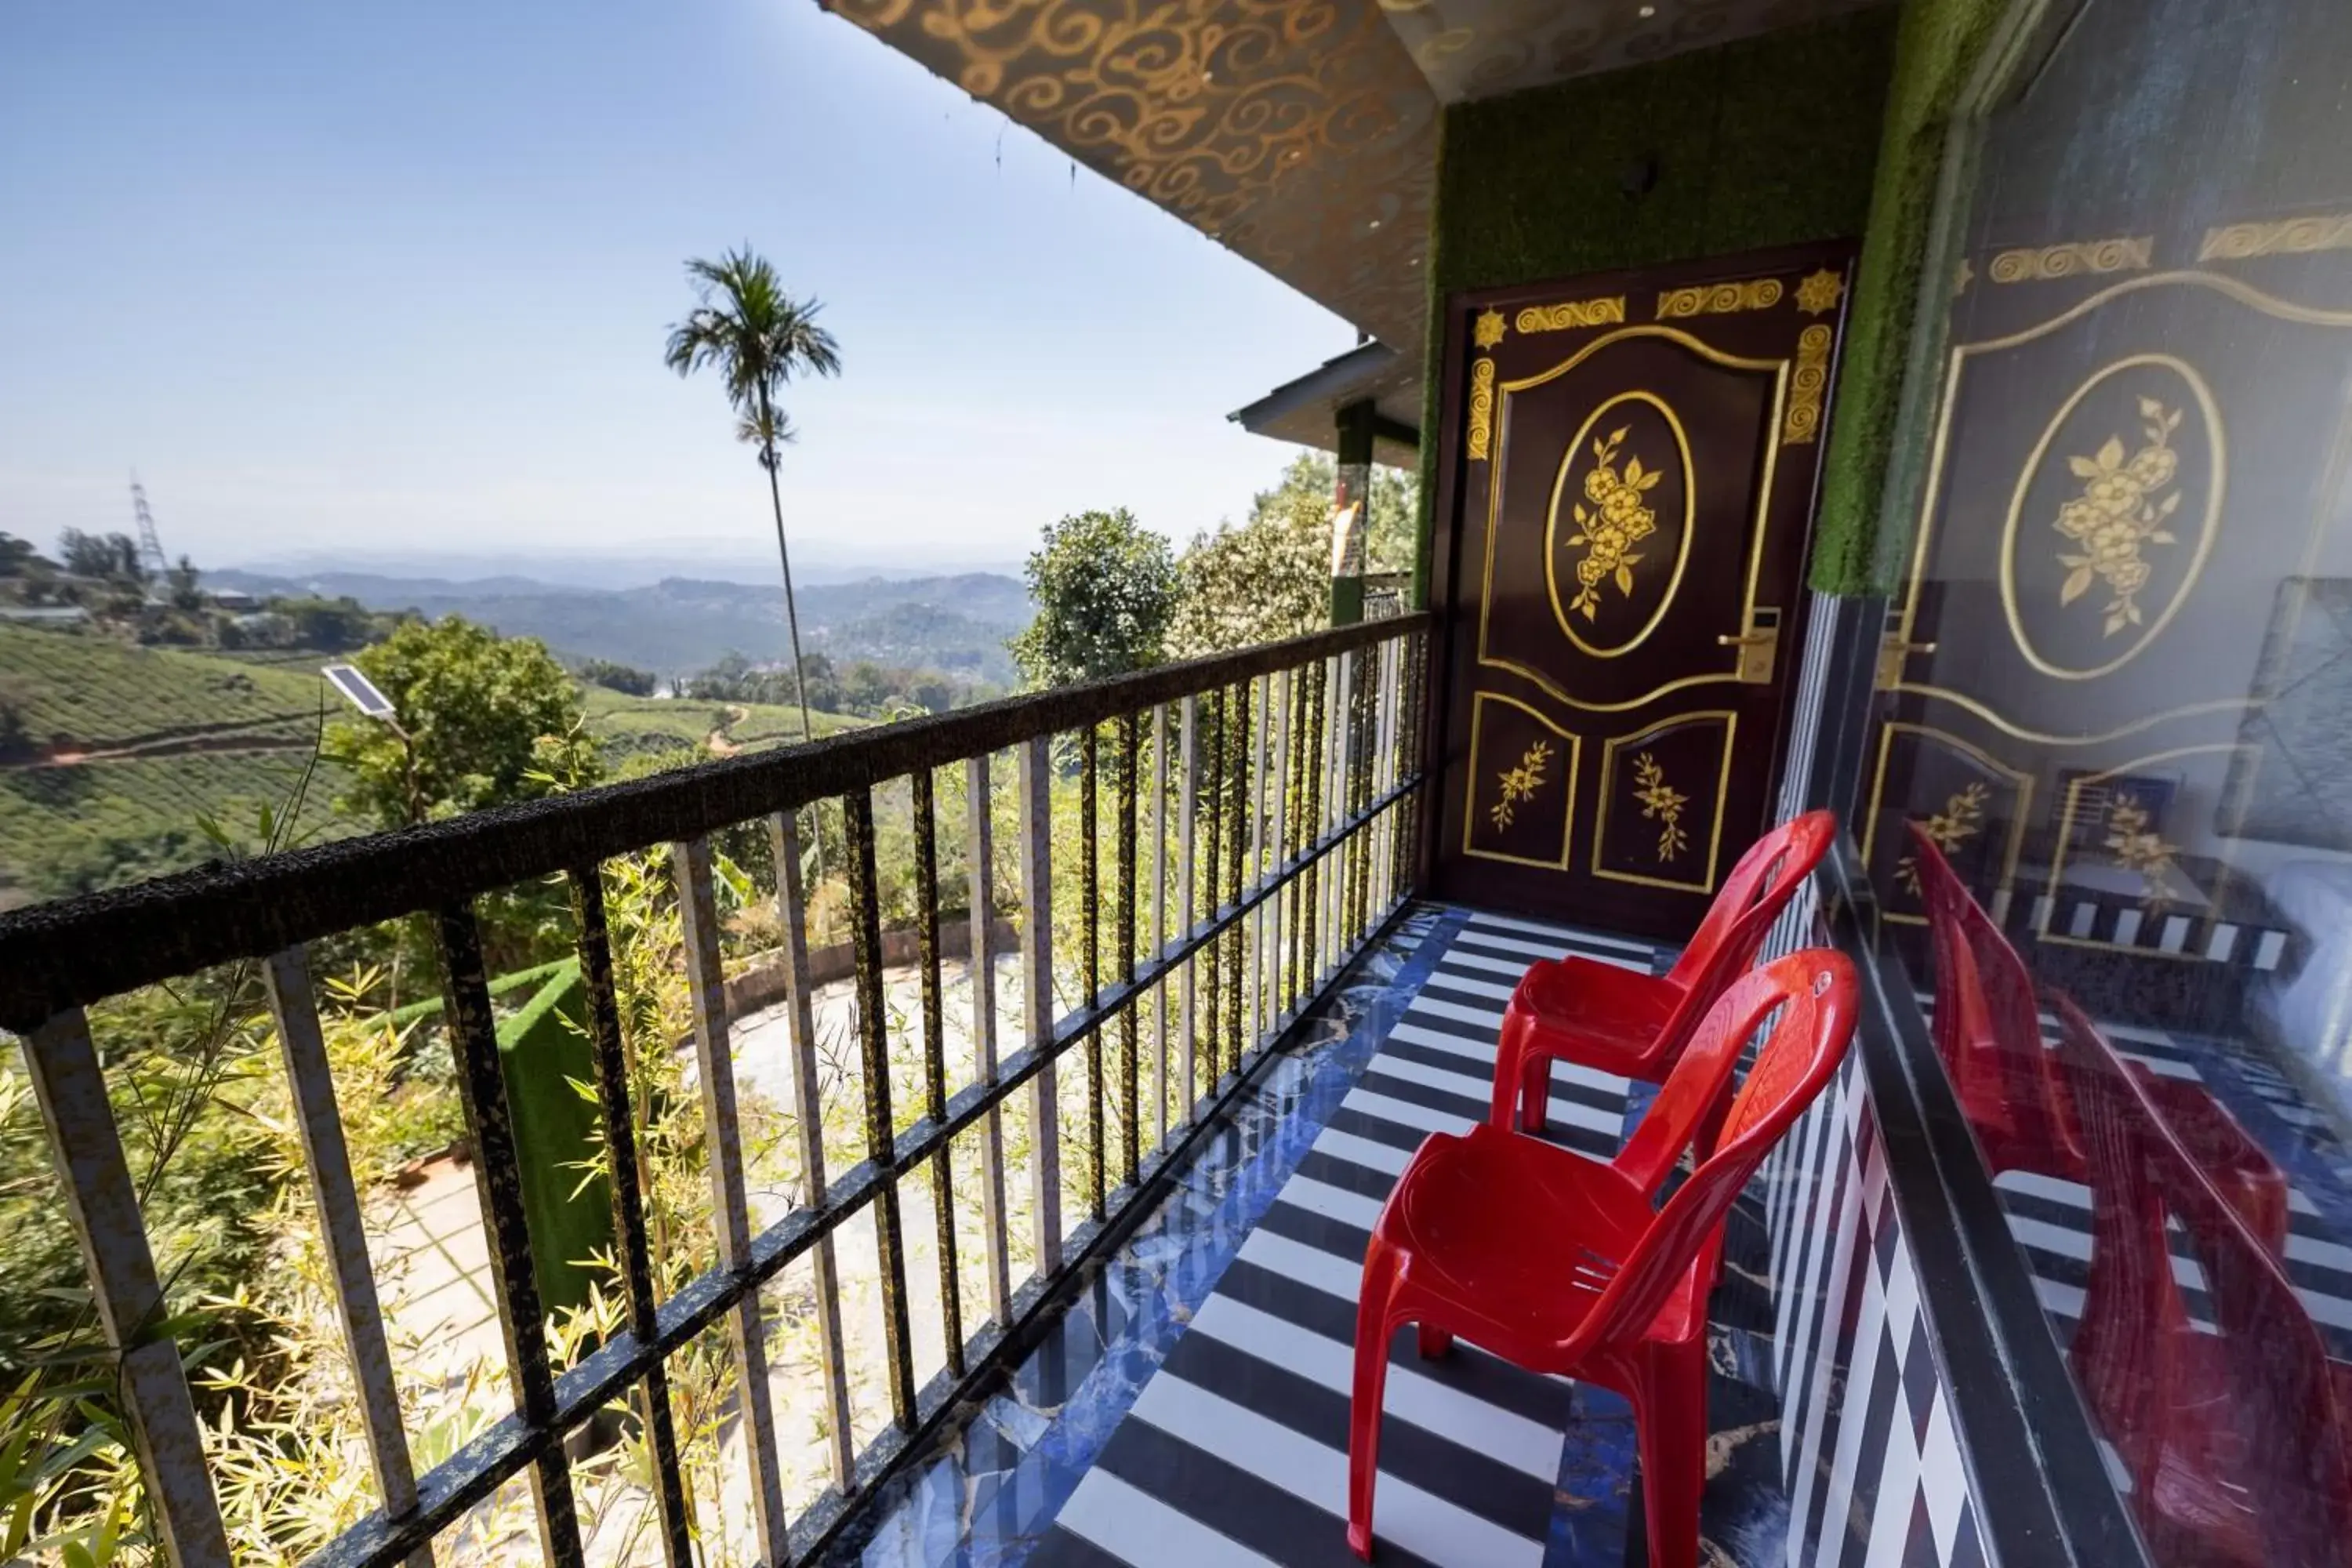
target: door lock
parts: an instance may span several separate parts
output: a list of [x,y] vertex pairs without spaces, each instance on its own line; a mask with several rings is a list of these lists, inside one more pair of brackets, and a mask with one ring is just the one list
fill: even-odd
[[1913,654],[1935,654],[1938,645],[1936,641],[1913,642],[1902,632],[1890,632],[1883,639],[1877,664],[1875,688],[1881,690],[1892,690],[1902,682],[1906,659]]
[[1718,635],[1717,645],[1738,649],[1734,678],[1741,683],[1769,684],[1774,677],[1780,626],[1780,611],[1776,607],[1756,606],[1751,613],[1747,631],[1739,635]]

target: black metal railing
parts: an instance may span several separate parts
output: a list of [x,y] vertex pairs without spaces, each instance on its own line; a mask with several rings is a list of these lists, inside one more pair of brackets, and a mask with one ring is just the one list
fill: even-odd
[[[435,1540],[514,1477],[528,1479],[544,1561],[564,1566],[585,1560],[566,1440],[617,1398],[632,1402],[653,1470],[648,1508],[673,1568],[690,1563],[689,1508],[666,1382],[679,1350],[722,1328],[733,1364],[731,1427],[751,1470],[751,1551],[772,1565],[807,1562],[835,1538],[856,1500],[945,1427],[1049,1325],[1086,1262],[1133,1229],[1212,1113],[1404,902],[1418,828],[1429,617],[1418,614],[422,826],[213,868],[0,917],[0,1023],[19,1033],[166,1551],[176,1564],[226,1564],[230,1552],[198,1423],[85,1008],[124,992],[235,961],[259,962],[295,1105],[381,1505],[309,1560],[329,1565],[431,1563]],[[423,1476],[415,1475],[310,976],[310,945],[373,923],[421,914],[434,931],[511,1385],[512,1411]],[[475,900],[550,878],[569,888],[613,1205],[622,1325],[567,1368],[551,1360]],[[662,1298],[647,1227],[604,875],[605,863],[666,843],[678,909],[718,1262]],[[711,836],[765,820],[788,987],[802,1187],[796,1207],[759,1229],[748,1194],[713,881]],[[852,942],[865,1158],[835,1175],[826,1173],[803,863],[804,817],[838,802]],[[808,1500],[783,1496],[761,1289],[804,1259],[813,1280],[830,1483]],[[903,1125],[892,1104],[876,792],[910,780],[922,1114]],[[957,1088],[945,1066],[936,769],[963,769],[974,1069]],[[868,1214],[878,1256],[888,1425],[862,1448],[855,1442],[835,1243],[845,1222]],[[1016,754],[1023,1043],[1000,1056],[994,990],[994,759]],[[936,1217],[944,1365],[918,1386],[901,1185],[916,1181]],[[1055,1006],[1055,783],[1077,775],[1076,1005]],[[1026,1107],[1030,1275],[1013,1278],[1003,1117]],[[976,1260],[958,1246],[951,1147],[975,1142],[983,1221]],[[1085,1076],[1082,1173],[1065,1183],[1057,1068],[1075,1053]],[[987,1321],[966,1334],[965,1270],[976,1268]],[[1101,812],[1108,806],[1108,933],[1104,932]],[[1082,1217],[1063,1234],[1071,1188]]]

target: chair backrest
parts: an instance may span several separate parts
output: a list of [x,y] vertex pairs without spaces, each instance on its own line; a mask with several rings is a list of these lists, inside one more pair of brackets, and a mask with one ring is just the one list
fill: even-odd
[[[2136,1497],[2150,1498],[2176,1421],[2230,1421],[2239,1442],[2195,1445],[2210,1462],[2239,1458],[2233,1473],[2205,1478],[2242,1495],[2274,1563],[2329,1562],[2352,1531],[2352,1460],[2325,1344],[2274,1256],[2211,1181],[2158,1108],[2147,1088],[2070,998],[2059,997],[2060,1054],[2078,1112],[2095,1194],[2093,1253],[2083,1320],[2068,1353],[2086,1402],[2133,1477]],[[2204,1337],[2191,1326],[2167,1239],[2171,1220],[2178,1220],[2205,1278],[2229,1388],[2224,1409],[2190,1404],[2179,1370],[2189,1346]]]
[[1645,1167],[1663,1158],[1670,1166],[1719,1100],[1744,1046],[1769,1014],[1780,1010],[1764,1045],[1730,1105],[1715,1151],[1672,1195],[1622,1263],[1577,1335],[1580,1342],[1636,1338],[1648,1327],[1765,1155],[1828,1083],[1845,1054],[1856,1018],[1858,986],[1852,963],[1835,951],[1811,948],[1775,961],[1733,984],[1712,1010],[1621,1158]]
[[2042,1042],[2033,981],[2020,954],[1967,888],[1934,840],[1915,822],[1908,826],[1935,954],[1937,989],[1932,1038],[1966,1113],[1978,1123],[1996,1123],[2021,1148],[2049,1151],[2053,1159],[2070,1163],[2079,1153],[2050,1052]]
[[1727,986],[1749,969],[1767,934],[1803,882],[1821,863],[1836,834],[1836,816],[1819,809],[1778,826],[1749,847],[1723,882],[1696,931],[1664,978],[1682,995],[1661,1032],[1657,1048],[1674,1061]]
[[1836,835],[1836,817],[1832,812],[1817,809],[1777,826],[1752,844],[1727,876],[1701,923],[1666,977],[1676,985],[1688,991],[1712,971],[1722,976],[1706,988],[1711,994],[1748,968],[1761,942],[1802,882],[1818,866]]

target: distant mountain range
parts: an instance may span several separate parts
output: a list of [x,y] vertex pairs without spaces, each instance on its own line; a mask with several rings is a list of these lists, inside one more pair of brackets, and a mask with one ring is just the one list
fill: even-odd
[[[775,584],[670,577],[646,586],[602,590],[509,574],[463,580],[329,570],[287,576],[226,568],[205,574],[206,586],[266,595],[348,595],[372,609],[412,609],[434,618],[454,612],[509,635],[539,637],[562,656],[606,658],[672,677],[702,669],[731,651],[758,662],[785,662],[789,647],[781,587]],[[1010,575],[983,572],[948,576],[824,583],[801,586],[798,597],[803,647],[844,663],[859,658],[935,669],[1008,684],[1015,675],[1003,641],[1028,623],[1033,612],[1024,584]]]

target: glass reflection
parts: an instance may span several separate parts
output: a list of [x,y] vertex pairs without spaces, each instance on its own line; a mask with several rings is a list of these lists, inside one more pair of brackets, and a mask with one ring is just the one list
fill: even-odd
[[2352,1398],[2352,7],[2338,0],[2084,0],[1984,128],[1952,289],[1919,508],[1893,597],[1858,825],[1880,904],[1932,1012],[1932,1035],[2130,1508],[2160,1564],[2352,1562],[2344,1418]]

